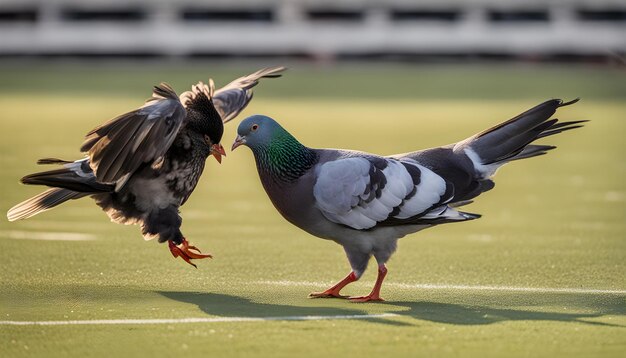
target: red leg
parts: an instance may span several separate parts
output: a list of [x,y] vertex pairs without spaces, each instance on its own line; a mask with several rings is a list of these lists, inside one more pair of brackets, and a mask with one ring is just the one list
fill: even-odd
[[181,258],[189,264],[197,268],[195,264],[190,261],[193,259],[197,259],[212,258],[212,255],[208,254],[202,254],[199,249],[194,246],[189,245],[188,241],[184,237],[180,245],[176,245],[171,241],[168,242],[170,251],[175,258],[180,256]]
[[380,290],[384,279],[387,273],[387,269],[385,265],[381,264],[378,269],[378,274],[376,282],[373,289],[370,294],[366,296],[354,297],[349,297],[350,302],[358,302],[381,301],[385,301],[380,295]]
[[322,292],[316,292],[310,293],[308,297],[311,298],[347,298],[347,296],[340,295],[341,289],[350,283],[358,280],[358,278],[353,271],[339,282],[330,288]]

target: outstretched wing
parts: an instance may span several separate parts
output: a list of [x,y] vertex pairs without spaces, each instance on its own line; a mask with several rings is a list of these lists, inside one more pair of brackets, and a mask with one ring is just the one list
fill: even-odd
[[225,123],[233,119],[246,107],[253,97],[253,93],[252,88],[256,86],[261,78],[275,78],[280,77],[286,68],[284,67],[273,67],[259,70],[249,75],[238,78],[219,90],[214,91],[214,87],[213,80],[210,80],[210,88],[213,95],[213,102],[223,121]]
[[376,226],[412,224],[432,224],[447,221],[465,220],[476,217],[459,212],[446,205],[453,200],[454,193],[453,186],[429,169],[412,160],[399,160],[388,158],[366,157],[353,157],[327,162],[317,167],[314,194],[317,207],[328,220],[356,229],[370,229]]
[[99,182],[109,184],[116,184],[116,190],[123,186],[130,176],[144,163],[150,163],[162,157],[170,147],[185,120],[186,112],[174,90],[166,82],[154,87],[153,95],[142,107],[119,116],[94,129],[87,134],[80,150],[88,153],[90,166]]

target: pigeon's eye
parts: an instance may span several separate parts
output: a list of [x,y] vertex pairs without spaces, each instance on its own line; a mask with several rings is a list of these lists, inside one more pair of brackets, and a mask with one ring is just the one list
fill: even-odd
[[251,131],[256,131],[258,128],[259,127],[258,124],[253,124],[251,128]]

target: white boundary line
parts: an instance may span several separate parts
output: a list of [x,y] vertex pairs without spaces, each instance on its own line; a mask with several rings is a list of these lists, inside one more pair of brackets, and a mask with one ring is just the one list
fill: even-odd
[[383,314],[344,315],[320,316],[287,316],[265,317],[225,317],[203,318],[158,319],[123,319],[101,320],[79,320],[57,321],[0,321],[0,325],[25,326],[49,326],[72,325],[140,325],[163,324],[200,323],[216,323],[239,322],[255,322],[278,321],[309,321],[332,320],[369,319],[395,317],[399,315],[387,312]]
[[95,240],[96,236],[92,234],[77,233],[69,232],[49,232],[27,231],[21,231],[11,230],[9,231],[0,231],[0,237],[5,237],[10,239],[23,240],[33,240],[56,241],[88,241]]
[[[73,325],[140,325],[163,324],[202,323],[252,322],[281,321],[309,321],[332,320],[367,319],[396,317],[399,315],[392,313],[384,313],[382,314],[340,315],[316,316],[286,316],[264,317],[215,317],[168,319],[127,319],[93,320],[44,321],[0,321],[0,326],[50,326]],[[519,287],[512,286],[458,285],[389,283],[388,286],[410,289],[441,290],[491,291],[549,293],[601,294],[613,294],[622,295],[626,294],[626,290],[591,289],[573,288]],[[301,281],[256,281],[255,284],[286,286],[323,286],[328,283]]]
[[[426,284],[385,283],[385,286],[409,289],[440,290],[456,290],[479,291],[499,291],[541,293],[562,293],[585,294],[618,294],[616,295],[626,294],[626,290],[600,289],[570,288],[527,287],[507,286],[471,285]],[[260,284],[282,286],[319,286],[323,287],[330,284],[328,283],[301,281],[256,281],[255,284]]]

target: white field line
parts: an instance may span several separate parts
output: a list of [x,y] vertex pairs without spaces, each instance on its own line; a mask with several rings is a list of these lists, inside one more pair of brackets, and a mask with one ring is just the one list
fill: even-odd
[[[561,293],[584,294],[626,294],[626,290],[600,289],[570,288],[529,287],[505,286],[473,285],[428,284],[415,284],[393,283],[386,283],[385,286],[407,289],[442,290],[456,290],[479,291],[499,291],[518,292],[541,293]],[[280,286],[313,286],[324,287],[329,283],[312,282],[308,281],[286,281],[256,281],[255,284],[260,284]]]
[[[342,315],[314,316],[286,316],[264,317],[227,317],[164,319],[127,319],[93,320],[45,321],[0,321],[0,326],[48,326],[71,325],[139,325],[162,324],[205,323],[250,322],[283,321],[310,321],[329,320],[370,319],[396,317],[399,315],[392,313],[382,314]],[[400,288],[433,290],[434,289],[449,290],[490,291],[525,292],[542,293],[567,293],[590,294],[626,294],[626,290],[585,289],[577,288],[548,288],[504,286],[482,286],[460,285],[428,284],[412,284],[391,283],[387,285]],[[287,286],[323,286],[327,283],[304,281],[256,281],[255,284]]]
[[54,241],[86,241],[95,240],[97,236],[90,234],[77,233],[65,232],[46,232],[24,231],[0,231],[0,237],[5,237],[11,239],[18,239]]
[[382,314],[343,315],[313,316],[287,316],[265,317],[225,317],[203,318],[158,319],[122,319],[100,320],[79,320],[57,321],[0,321],[0,325],[27,326],[48,326],[71,325],[141,325],[164,324],[204,323],[247,322],[286,321],[305,321],[336,320],[369,319],[395,317],[399,315],[391,313],[386,313]]

